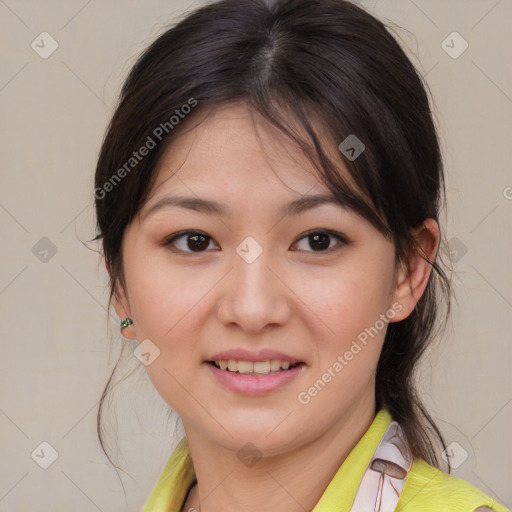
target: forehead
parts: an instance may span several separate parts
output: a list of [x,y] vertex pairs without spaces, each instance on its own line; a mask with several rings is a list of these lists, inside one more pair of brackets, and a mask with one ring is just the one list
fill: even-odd
[[[321,180],[317,170],[301,149],[276,127],[241,101],[208,110],[199,111],[189,118],[184,120],[158,162],[155,180],[150,197],[176,190],[192,192],[198,190],[226,197],[231,195],[249,197],[268,197],[272,195],[318,193],[330,194],[329,190]],[[324,149],[338,159],[340,171],[347,175],[339,155],[333,154],[332,144],[323,143]]]

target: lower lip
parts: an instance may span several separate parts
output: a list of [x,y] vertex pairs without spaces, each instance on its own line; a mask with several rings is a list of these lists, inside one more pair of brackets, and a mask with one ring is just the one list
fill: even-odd
[[235,392],[250,395],[259,395],[271,392],[286,384],[298,376],[301,371],[305,368],[305,364],[300,364],[293,368],[277,372],[273,374],[257,375],[249,375],[230,372],[226,370],[222,370],[209,363],[204,363],[210,370],[214,376],[218,380],[229,389]]

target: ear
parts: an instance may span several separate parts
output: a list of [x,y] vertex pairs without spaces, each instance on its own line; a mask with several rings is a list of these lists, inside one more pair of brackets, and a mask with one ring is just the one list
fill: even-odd
[[395,289],[392,295],[392,304],[397,302],[403,307],[389,322],[394,322],[402,320],[408,317],[414,309],[416,304],[423,294],[428,283],[432,269],[432,265],[425,258],[434,263],[438,251],[440,240],[440,232],[438,224],[433,218],[427,218],[420,226],[412,231],[417,242],[418,248],[412,249],[408,258],[400,267],[396,275]]
[[[128,318],[133,319],[129,299],[124,287],[117,277],[115,285],[112,301],[116,312],[118,316],[121,320]],[[134,326],[133,324],[123,329],[121,333],[123,337],[130,339],[136,339],[136,335],[135,333]]]

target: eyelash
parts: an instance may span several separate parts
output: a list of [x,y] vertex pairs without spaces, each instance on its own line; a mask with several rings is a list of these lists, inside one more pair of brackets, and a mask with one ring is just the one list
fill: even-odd
[[[322,251],[304,251],[307,252],[322,254],[329,254],[345,245],[349,245],[350,241],[342,234],[329,230],[312,230],[302,235],[293,245],[295,245],[303,239],[313,235],[325,234],[337,239],[339,243],[334,246]],[[182,231],[172,235],[165,240],[164,245],[167,246],[172,246],[176,240],[186,237],[188,235],[199,235],[205,237],[206,239],[213,240],[213,238],[201,231]],[[208,251],[186,251],[175,248],[170,248],[171,251],[191,255],[204,253]]]

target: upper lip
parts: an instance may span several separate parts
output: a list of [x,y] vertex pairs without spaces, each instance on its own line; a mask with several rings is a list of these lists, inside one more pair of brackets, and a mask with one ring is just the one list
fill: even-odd
[[258,351],[251,351],[241,348],[233,349],[220,352],[210,357],[207,361],[234,360],[243,361],[260,362],[272,360],[278,360],[289,361],[291,365],[302,361],[301,360],[281,352],[271,349],[262,349]]

